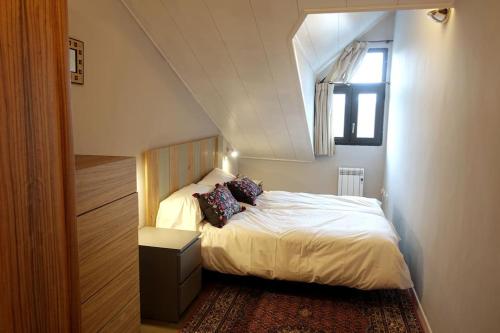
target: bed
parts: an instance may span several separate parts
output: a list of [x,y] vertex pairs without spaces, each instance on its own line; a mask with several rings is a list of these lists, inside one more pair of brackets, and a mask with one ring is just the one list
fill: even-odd
[[379,204],[375,199],[356,197],[338,197],[331,195],[320,195],[274,191],[269,191],[259,196],[256,207],[247,205],[247,210],[231,218],[227,225],[220,229],[206,223],[201,224],[203,266],[211,270],[238,275],[252,275],[270,279],[277,279],[346,286],[361,289],[412,288],[412,284],[407,266],[398,248],[398,237],[391,224],[384,216]]
[[[179,224],[169,224],[165,226],[183,229],[198,229],[201,233],[203,266],[207,269],[235,275],[250,275],[266,278],[344,286],[366,290],[370,289],[409,288],[413,286],[407,266],[398,247],[399,238],[391,223],[386,219],[378,201],[374,199],[276,191],[266,191],[257,198],[256,206],[245,205],[246,210],[232,217],[223,228],[217,228],[204,221],[196,225],[183,222],[199,217],[176,214],[175,219]],[[153,158],[145,158],[151,172],[145,166],[148,191],[156,196],[153,200],[147,194],[146,205],[155,212],[147,211],[150,225],[158,223],[157,227],[164,227],[161,222],[165,202],[175,202],[169,199],[179,196],[183,203],[191,209],[196,203],[190,195],[199,185],[193,184],[218,164],[221,138],[217,139],[211,143],[202,145],[210,150],[207,154],[202,147],[186,148],[186,157],[192,152],[200,157],[192,156],[187,164],[188,172],[182,172],[192,176],[174,180],[180,173],[175,164],[179,164],[179,152],[184,149],[168,147],[168,156],[163,155],[161,150],[155,150]],[[211,155],[209,163],[196,160]],[[176,183],[173,187],[159,184],[167,179],[169,184]],[[204,171],[197,171],[202,164],[207,167]],[[160,175],[168,167],[167,174]]]

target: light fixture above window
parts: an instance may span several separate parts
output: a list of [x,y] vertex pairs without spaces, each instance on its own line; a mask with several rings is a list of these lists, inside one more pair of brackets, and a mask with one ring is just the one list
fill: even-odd
[[441,9],[436,9],[428,12],[427,15],[434,21],[438,23],[444,24],[449,20],[451,13],[451,9],[449,8],[443,8]]

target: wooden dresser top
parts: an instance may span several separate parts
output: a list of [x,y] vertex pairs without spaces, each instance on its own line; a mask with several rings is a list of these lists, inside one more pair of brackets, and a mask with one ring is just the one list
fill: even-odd
[[134,157],[120,156],[111,156],[91,155],[75,155],[75,167],[77,171],[82,169],[94,167],[100,165],[114,162],[127,159],[134,159]]

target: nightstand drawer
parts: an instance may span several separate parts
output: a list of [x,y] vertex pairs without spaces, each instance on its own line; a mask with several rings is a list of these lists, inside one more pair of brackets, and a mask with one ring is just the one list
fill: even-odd
[[183,283],[186,278],[192,273],[195,268],[201,265],[201,241],[202,240],[198,239],[189,246],[186,250],[179,254],[179,283]]
[[186,279],[183,284],[179,286],[179,313],[183,313],[184,311],[189,305],[199,292],[201,288],[201,265]]

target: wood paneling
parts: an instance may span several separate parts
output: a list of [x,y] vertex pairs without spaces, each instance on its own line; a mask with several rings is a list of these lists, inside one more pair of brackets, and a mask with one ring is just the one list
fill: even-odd
[[[244,157],[250,157],[310,161],[314,160],[311,134],[309,130],[312,126],[311,117],[307,118],[306,110],[301,95],[299,76],[292,42],[292,38],[306,13],[325,12],[359,11],[363,9],[393,10],[399,8],[433,7],[454,1],[425,0],[220,0],[121,0],[125,5],[190,91],[231,144],[240,151]],[[330,41],[337,42],[336,38],[325,34]]]
[[137,194],[135,193],[126,197],[80,216],[77,220],[79,250],[81,297],[83,302],[113,279],[116,275],[134,262],[138,260],[137,248],[138,244],[138,235],[137,231],[138,213]]
[[240,79],[240,74],[232,64],[232,60],[227,51],[226,44],[220,35],[217,27],[208,10],[199,10],[200,0],[168,0],[169,6],[165,7],[177,26],[184,34],[186,42],[192,50],[204,71],[208,76],[219,79],[210,81],[225,103],[229,112],[234,115],[238,122],[246,125],[238,127],[243,137],[253,138],[250,147],[253,153],[259,151],[272,154],[271,146],[259,127],[260,121],[259,110],[249,103],[238,103],[238,101],[247,100],[249,96],[247,88]]
[[356,7],[369,8],[372,6],[376,7],[379,6],[392,5],[396,5],[398,1],[399,0],[347,0],[347,3],[349,7]]
[[136,261],[129,267],[123,271],[104,288],[82,305],[82,332],[95,332],[100,330],[113,318],[120,313],[131,300],[138,295],[139,282],[138,279],[138,262]]
[[128,232],[124,237],[119,240],[112,243],[108,247],[104,248],[101,255],[97,254],[81,261],[80,269],[82,302],[84,302],[95,293],[103,288],[106,289],[106,285],[111,281],[125,268],[132,263],[137,262],[138,258],[137,247],[137,229]]
[[[164,4],[161,0],[144,1],[136,0],[130,1],[122,1],[139,23],[143,22],[149,26],[162,26],[162,30],[168,31],[168,34],[158,33],[160,30],[146,29],[145,31],[155,43],[159,51],[171,66],[184,83],[190,82],[186,86],[201,106],[205,109],[219,129],[222,129],[224,137],[232,137],[231,143],[239,147],[246,147],[250,145],[244,137],[237,135],[243,133],[243,124],[239,125],[237,119],[229,110],[227,105],[222,98],[220,94],[211,81],[204,73],[204,69],[199,63],[195,55],[190,50],[190,46],[185,41],[174,21],[170,18],[165,10]],[[203,8],[203,4],[199,1],[199,8]],[[147,21],[142,19],[147,17]]]
[[85,212],[77,217],[81,296],[82,328],[83,332],[91,332],[103,331],[115,331],[127,326],[127,331],[139,332],[140,313],[138,305],[133,302],[139,295],[138,266],[138,197],[136,191],[136,174],[135,157],[85,156],[76,156],[76,192],[80,210]]
[[68,93],[69,83],[67,37],[67,9],[65,0],[40,0],[36,1],[4,0],[0,6],[0,230],[0,283],[2,290],[0,301],[0,332],[79,332],[79,298],[74,203],[73,160]]
[[343,9],[347,8],[347,0],[297,0],[297,3],[301,11],[318,11],[327,10],[325,11],[333,10],[338,8]]
[[[216,0],[205,1],[225,43],[228,53],[232,60],[233,65],[240,74],[240,79],[248,92],[247,100],[250,105],[254,105],[260,120],[259,128],[261,137],[266,137],[271,147],[271,157],[287,159],[296,159],[295,149],[293,145],[293,140],[277,90],[277,83],[271,71],[268,56],[262,41],[262,36],[253,13],[253,7],[250,1]],[[308,144],[307,140],[303,144]]]
[[218,160],[219,150],[221,146],[217,142],[222,138],[213,137],[209,138],[170,146],[151,150],[144,153],[145,206],[146,214],[145,226],[155,226],[157,213],[160,202],[172,193],[185,186],[198,181],[210,171],[217,166]]
[[146,226],[155,226],[156,222],[156,217],[160,200],[159,189],[160,183],[158,167],[159,167],[159,150],[154,150],[145,152],[143,160],[144,166],[144,177],[145,187],[144,191],[145,195],[144,205],[146,214],[145,223]]
[[137,192],[83,215],[77,218],[78,230],[79,258],[82,260],[99,252],[109,244],[122,237],[131,230],[137,229],[137,223],[138,215]]
[[[232,144],[245,154],[257,157],[276,157],[275,154],[284,154],[288,156],[294,156],[282,112],[274,89],[267,90],[263,87],[253,84],[255,77],[264,72],[268,83],[272,80],[267,69],[265,55],[260,44],[255,48],[250,48],[252,54],[258,54],[258,58],[252,56],[246,57],[261,66],[248,71],[248,67],[240,67],[229,54],[232,42],[221,37],[220,30],[207,7],[211,7],[213,2],[193,1],[150,1],[146,4],[141,0],[123,1],[142,25],[151,29],[145,30],[154,40],[159,49],[188,87],[199,102]],[[249,41],[260,42],[252,16],[245,15],[245,22],[250,22],[254,33]],[[272,145],[288,147],[285,151],[273,150]],[[267,97],[262,99],[253,94],[256,90]],[[202,45],[204,41],[211,45],[208,49]],[[193,7],[197,12],[186,15]],[[235,1],[237,6],[248,2]],[[312,155],[312,146],[309,150],[309,159]],[[304,140],[306,146],[311,144]],[[191,24],[196,19],[196,25]]]
[[138,295],[132,299],[119,314],[112,319],[103,329],[102,332],[111,333],[126,333],[139,332],[140,328],[140,310],[139,295]]
[[127,157],[87,156],[76,156],[76,210],[78,215],[128,195],[136,191],[136,165],[135,158]]
[[[296,70],[291,71],[290,68],[296,68],[295,54],[290,41],[290,37],[291,27],[298,22],[300,14],[297,10],[297,6],[290,6],[290,0],[275,0],[271,1],[263,0],[251,0],[252,8],[269,64],[269,69],[272,75],[275,89],[290,133],[289,140],[291,140],[295,154],[295,159],[307,159],[311,152],[309,146],[305,143],[311,140],[308,130],[304,131],[303,127],[307,122],[307,116],[304,107],[300,86],[298,71]],[[278,16],[280,20],[276,19]]]

